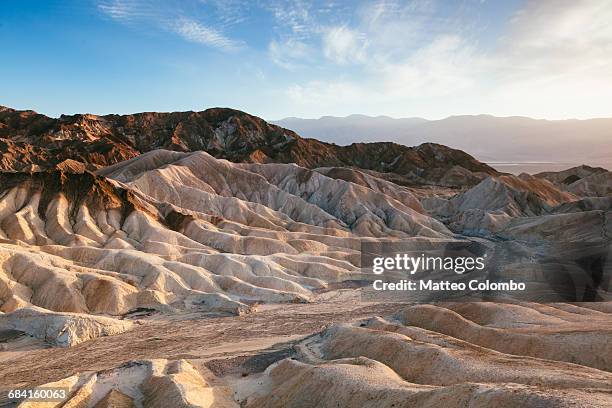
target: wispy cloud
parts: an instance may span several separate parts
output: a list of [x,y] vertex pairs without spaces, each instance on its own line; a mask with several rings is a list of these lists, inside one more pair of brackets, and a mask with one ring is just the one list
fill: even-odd
[[292,35],[300,39],[305,39],[313,32],[317,23],[313,14],[313,5],[309,2],[298,0],[290,1],[272,2],[268,7],[277,22],[279,28],[282,30],[288,29]]
[[200,0],[203,5],[211,6],[215,17],[215,21],[218,22],[221,27],[231,27],[245,22],[249,20],[249,13],[252,9],[250,0]]
[[138,20],[155,19],[164,14],[164,8],[154,0],[102,0],[98,2],[97,6],[100,11],[113,19],[122,22],[133,22]]
[[131,18],[133,11],[129,4],[121,1],[115,1],[111,2],[106,2],[98,4],[98,8],[104,13],[114,19],[119,20],[127,20]]
[[[211,25],[192,17],[186,17],[187,13],[183,8],[189,3],[183,2],[152,0],[103,0],[98,5],[98,9],[111,18],[120,22],[133,24],[140,23],[176,34],[187,41],[230,52],[238,50],[246,45],[244,41],[230,38],[222,29],[242,22],[246,18],[240,8],[245,3],[239,0],[200,0],[192,5],[198,10],[197,5],[210,5],[214,18],[207,18],[215,23]],[[203,17],[208,16],[204,12]]]
[[173,25],[173,30],[183,38],[189,41],[202,44],[227,51],[235,51],[244,46],[243,42],[230,39],[213,28],[204,25],[196,21],[185,18],[179,18]]

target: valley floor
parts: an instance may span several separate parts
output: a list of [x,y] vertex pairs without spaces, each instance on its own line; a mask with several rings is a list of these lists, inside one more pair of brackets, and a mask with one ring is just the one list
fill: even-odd
[[260,305],[256,313],[239,316],[229,315],[212,315],[195,312],[167,315],[155,314],[134,319],[137,323],[132,330],[112,336],[101,337],[67,348],[48,347],[41,341],[29,338],[7,343],[6,348],[0,355],[0,395],[11,389],[32,387],[62,379],[83,371],[99,371],[111,369],[129,360],[160,359],[176,360],[187,359],[196,366],[204,367],[219,376],[231,374],[247,374],[252,371],[260,372],[276,360],[290,355],[294,344],[308,336],[318,332],[333,324],[367,318],[376,315],[388,315],[396,312],[406,305],[396,303],[386,304],[370,302],[361,302],[358,290],[344,289],[320,294],[313,303]]
[[[116,335],[96,338],[68,348],[48,347],[43,342],[25,338],[6,342],[0,363],[0,393],[5,396],[9,389],[34,387],[93,372],[100,384],[110,372],[122,386],[142,374],[124,371],[136,365],[151,361],[183,362],[192,368],[204,386],[196,391],[213,390],[204,404],[188,405],[219,407],[232,406],[267,407],[336,406],[360,406],[355,398],[370,400],[370,406],[436,406],[447,398],[458,399],[447,406],[606,406],[612,403],[612,344],[612,303],[570,304],[531,304],[467,303],[428,305],[364,302],[358,288],[322,292],[310,303],[259,306],[257,312],[240,316],[226,316],[189,312],[168,315],[157,313],[125,316],[135,322],[133,329]],[[166,406],[173,394],[166,391],[159,405],[148,402],[142,406]],[[95,407],[113,406],[107,401]],[[32,404],[27,407],[53,406]]]

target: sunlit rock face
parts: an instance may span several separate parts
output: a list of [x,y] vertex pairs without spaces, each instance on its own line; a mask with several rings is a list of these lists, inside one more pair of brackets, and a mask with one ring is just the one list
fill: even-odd
[[407,190],[398,193],[389,189],[388,183],[367,175],[369,181],[380,183],[376,189],[344,180],[331,178],[319,172],[288,164],[236,164],[215,158],[204,152],[184,153],[158,150],[101,170],[97,173],[56,171],[33,173],[4,173],[0,213],[2,275],[1,310],[7,313],[30,305],[56,312],[122,315],[136,308],[150,307],[182,310],[187,308],[240,314],[250,312],[254,303],[308,302],[313,290],[358,276],[357,263],[361,239],[421,237],[435,239],[451,236],[450,231],[440,222],[425,214],[417,199]]

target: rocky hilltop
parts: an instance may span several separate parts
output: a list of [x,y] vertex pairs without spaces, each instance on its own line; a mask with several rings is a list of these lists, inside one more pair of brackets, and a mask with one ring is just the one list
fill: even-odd
[[89,114],[65,115],[55,119],[32,111],[20,111],[0,106],[0,147],[2,151],[0,170],[34,171],[76,161],[87,164],[92,169],[114,164],[153,150],[162,149],[182,152],[205,151],[215,157],[237,162],[264,163],[293,163],[306,168],[329,167],[351,167],[385,173],[393,173],[406,177],[408,181],[424,183],[432,182],[450,185],[475,184],[485,176],[496,174],[495,170],[464,152],[441,145],[427,143],[416,147],[409,147],[393,143],[358,143],[342,146],[304,138],[292,131],[268,123],[262,119],[237,110],[222,108],[214,108],[199,112],[146,113],[98,116]]

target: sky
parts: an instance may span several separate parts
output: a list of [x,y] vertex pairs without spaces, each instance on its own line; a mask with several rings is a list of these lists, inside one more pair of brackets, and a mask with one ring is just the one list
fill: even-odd
[[52,116],[77,113],[95,114],[198,110],[219,106],[236,108],[270,120],[292,117],[315,118],[326,115],[342,116],[356,114],[439,119],[452,115],[485,114],[553,119],[611,117],[612,109],[612,0],[426,0],[402,1],[197,0],[0,0],[0,105],[33,110]]

